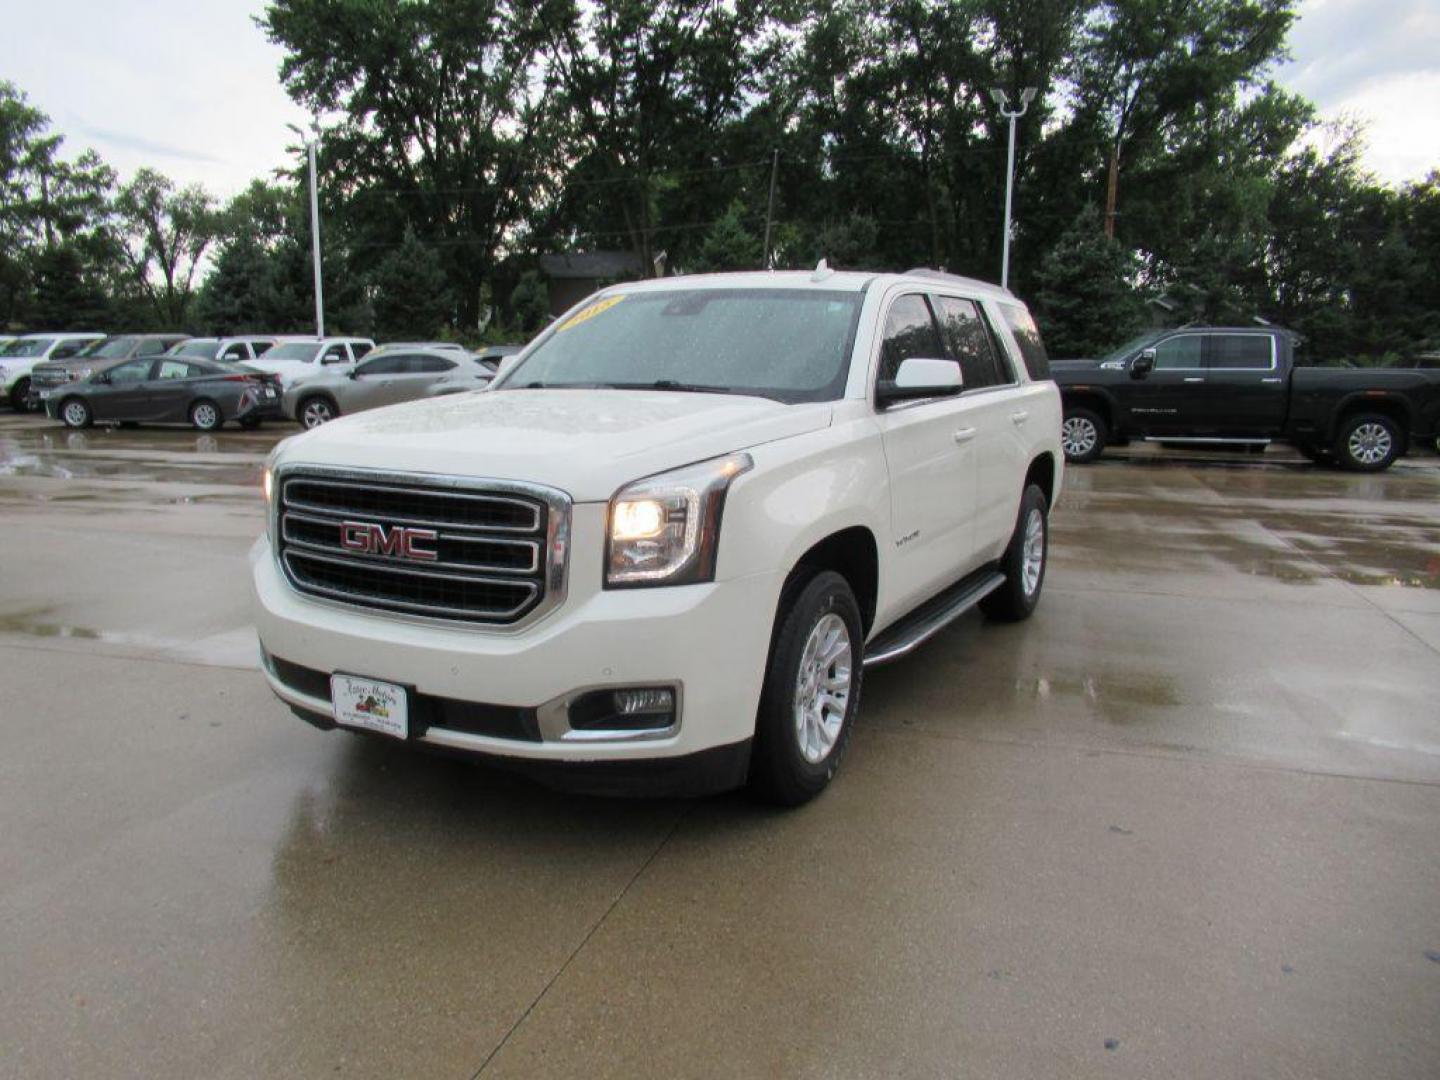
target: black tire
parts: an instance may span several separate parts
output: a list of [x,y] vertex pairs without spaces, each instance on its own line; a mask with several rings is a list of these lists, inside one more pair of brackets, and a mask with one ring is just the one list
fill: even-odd
[[93,410],[83,398],[76,396],[72,396],[62,401],[57,413],[65,426],[74,429],[81,429],[90,427],[93,422]]
[[30,411],[29,394],[32,380],[28,377],[21,377],[11,389],[9,400],[13,410],[21,413]]
[[198,399],[190,406],[189,413],[190,422],[195,429],[204,432],[214,432],[223,427],[224,421],[223,412],[218,404],[209,399]]
[[[1038,605],[1048,564],[1048,503],[1042,488],[1031,483],[1024,491],[1015,529],[1000,562],[999,570],[1005,575],[1006,582],[982,600],[980,606],[986,616],[996,621],[1015,622],[1028,618]],[[1027,545],[1031,529],[1038,526],[1038,573],[1026,573]]]
[[1108,426],[1103,418],[1093,410],[1081,407],[1066,408],[1062,425],[1062,443],[1066,461],[1075,465],[1094,461],[1102,454],[1109,436]]
[[1341,424],[1333,449],[1334,458],[1343,469],[1360,472],[1379,472],[1389,467],[1402,451],[1404,446],[1404,435],[1399,425],[1391,418],[1382,414],[1359,414],[1348,418]]
[[[863,670],[863,632],[859,606],[847,581],[834,571],[822,571],[810,577],[796,577],[783,593],[757,716],[749,780],[752,792],[765,801],[785,806],[800,806],[820,793],[836,773],[849,742],[859,704]],[[837,616],[848,637],[848,684],[833,740],[825,748],[819,726],[806,725],[806,733],[815,735],[808,755],[802,747],[796,716],[801,694],[814,694],[816,686],[802,683],[802,662],[816,678],[821,671],[807,663],[807,649],[813,637],[823,638],[831,616]],[[845,658],[842,654],[822,669],[839,674]]]
[[301,400],[296,410],[296,420],[307,430],[320,426],[341,415],[338,405],[329,395],[315,394]]

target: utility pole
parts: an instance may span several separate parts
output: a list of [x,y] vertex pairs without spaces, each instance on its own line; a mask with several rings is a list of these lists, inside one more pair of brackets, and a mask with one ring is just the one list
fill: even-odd
[[1107,238],[1114,239],[1115,221],[1117,210],[1119,155],[1119,143],[1117,134],[1117,139],[1111,150],[1108,168],[1106,207],[1104,222],[1104,231]]
[[767,270],[771,268],[771,242],[773,213],[778,167],[779,149],[775,148],[773,152],[771,172],[764,239],[764,252],[762,269]]
[[286,125],[303,139],[308,156],[309,190],[312,239],[312,256],[314,283],[316,328],[317,337],[325,337],[320,232],[318,205],[317,170],[318,121],[312,121],[313,135],[309,137],[300,128],[293,124]]
[[1015,161],[1016,120],[1024,115],[1037,93],[1036,87],[1022,89],[1019,109],[1013,111],[1008,108],[1008,95],[1004,89],[994,88],[991,92],[992,100],[996,103],[1001,115],[1009,120],[1009,133],[1002,256],[1001,287],[1008,288],[1009,251],[1011,234],[1012,201]]

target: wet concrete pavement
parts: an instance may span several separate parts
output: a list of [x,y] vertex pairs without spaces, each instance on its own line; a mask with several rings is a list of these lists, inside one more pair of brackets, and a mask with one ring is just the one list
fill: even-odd
[[736,796],[700,802],[611,802],[557,795],[481,768],[306,728],[271,698],[254,667],[244,553],[260,527],[259,468],[277,433],[63,432],[40,420],[0,413],[0,670],[7,690],[0,708],[0,1076],[26,1076],[1093,1076],[1433,1077],[1440,1057],[1440,461],[1414,457],[1378,478],[1318,472],[1278,449],[1261,457],[1120,452],[1075,471],[1056,514],[1048,592],[1036,618],[1015,628],[963,619],[912,659],[868,678],[864,714],[838,782],[811,807],[775,814]]

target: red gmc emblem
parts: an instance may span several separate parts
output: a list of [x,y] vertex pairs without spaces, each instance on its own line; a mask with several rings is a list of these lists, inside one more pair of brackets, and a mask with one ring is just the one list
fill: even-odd
[[418,546],[422,543],[437,541],[438,533],[429,529],[394,526],[388,529],[381,524],[349,521],[341,522],[340,534],[341,544],[345,549],[365,554],[395,556],[416,560],[435,561],[438,557],[436,549]]

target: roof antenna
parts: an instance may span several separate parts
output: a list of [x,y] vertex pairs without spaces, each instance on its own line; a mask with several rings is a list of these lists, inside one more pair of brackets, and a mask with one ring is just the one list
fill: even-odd
[[824,280],[834,273],[829,267],[826,258],[821,258],[811,276],[811,281],[816,282]]

